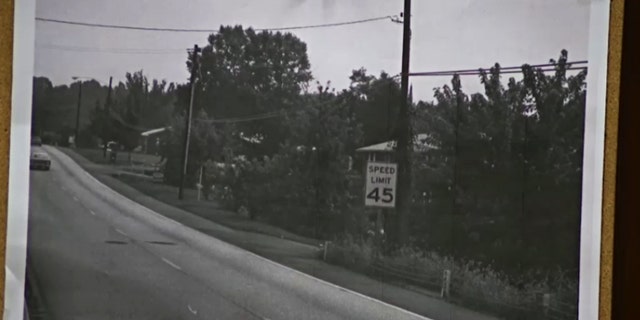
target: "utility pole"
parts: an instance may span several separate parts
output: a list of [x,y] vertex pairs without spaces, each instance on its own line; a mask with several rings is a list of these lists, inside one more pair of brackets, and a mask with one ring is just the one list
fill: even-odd
[[110,77],[108,91],[104,110],[105,122],[103,130],[103,158],[107,158],[107,144],[109,139],[111,135],[109,131],[111,128],[110,123],[111,125],[110,110],[111,103],[112,85],[112,77]]
[[112,85],[112,77],[110,77],[109,82],[108,92],[106,100],[105,112],[108,114],[109,114],[110,104],[111,106]]
[[402,71],[401,72],[401,98],[399,112],[399,118],[397,130],[397,150],[396,150],[398,165],[398,190],[397,207],[395,221],[395,233],[397,244],[401,245],[405,243],[407,239],[407,232],[408,226],[407,221],[409,210],[411,206],[411,188],[412,184],[411,179],[411,157],[413,146],[413,136],[410,119],[409,100],[409,70],[410,62],[411,20],[411,0],[404,0],[403,23]]
[[196,76],[198,68],[198,54],[201,49],[195,44],[192,53],[192,64],[190,82],[191,89],[189,106],[188,106],[185,117],[185,125],[182,164],[182,168],[181,175],[178,198],[182,200],[184,196],[184,187],[187,174],[188,155],[189,149],[189,145],[191,126],[191,121],[195,90]]
[[80,113],[81,104],[82,90],[82,80],[78,81],[79,85],[78,97],[77,106],[77,110],[76,117],[75,130],[74,143],[74,147],[78,146],[79,129]]

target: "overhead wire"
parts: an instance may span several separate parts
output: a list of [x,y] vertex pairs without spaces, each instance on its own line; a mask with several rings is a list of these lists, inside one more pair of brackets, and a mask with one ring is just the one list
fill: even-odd
[[[491,68],[483,68],[481,69],[466,69],[458,70],[438,71],[416,72],[410,72],[409,76],[415,77],[420,76],[448,76],[459,75],[463,76],[470,75],[480,75],[482,70],[488,73]],[[549,63],[545,64],[528,65],[537,71],[548,72],[557,71],[556,68],[558,64]],[[524,65],[519,66],[499,67],[499,74],[508,74],[521,73]],[[573,66],[589,63],[585,60],[580,61],[566,62],[566,70],[583,70],[588,68],[586,65],[582,66]],[[400,74],[393,77],[400,77]]]
[[279,117],[284,115],[284,111],[276,111],[274,112],[270,112],[259,114],[252,115],[244,117],[238,117],[218,119],[200,119],[196,118],[192,120],[203,123],[236,123],[267,119],[272,118]]
[[[417,77],[422,76],[450,76],[457,75],[462,76],[481,75],[481,72],[469,72],[459,73],[451,72],[453,73],[435,72],[425,72],[423,73],[410,73],[409,76]],[[520,70],[508,70],[504,71],[500,70],[498,74],[516,74],[523,72]],[[559,71],[554,68],[539,68],[534,71],[540,71],[544,73]],[[586,66],[584,67],[568,67],[563,69],[569,71],[576,70],[584,70],[588,69]]]
[[[194,121],[214,124],[217,123],[237,123],[268,119],[284,116],[286,111],[280,110],[278,111],[269,112],[242,117],[235,117],[219,119],[199,119],[195,118]],[[410,73],[410,76],[442,76],[465,75],[480,75],[480,69],[467,69],[465,70],[441,71],[428,72]],[[555,64],[547,63],[549,64],[543,64],[531,65],[531,67],[538,67],[537,71],[547,72],[556,71]],[[522,71],[516,68],[522,68],[522,66],[512,66],[508,67],[500,68],[500,73],[502,74],[521,73]],[[586,65],[581,67],[568,67],[564,70],[582,70],[587,69]],[[575,62],[566,62],[567,65],[586,63],[588,61],[577,61]],[[334,101],[324,101],[326,102],[318,103],[316,106],[324,105]],[[126,125],[127,125],[121,118],[116,120]],[[553,66],[554,68],[548,68]]]
[[[98,28],[119,29],[143,31],[164,32],[183,32],[206,33],[216,33],[219,31],[214,29],[200,29],[178,28],[152,27],[146,27],[122,25],[93,23],[58,19],[36,17],[36,21],[61,24]],[[279,31],[322,28],[344,26],[385,20],[390,19],[392,22],[395,16],[389,15],[382,16],[364,19],[322,24],[293,26],[269,28],[252,28],[256,31]]]
[[[276,111],[269,112],[258,114],[250,115],[242,117],[237,117],[218,119],[199,119],[195,118],[194,121],[202,122],[207,123],[232,123],[247,122],[251,121],[267,119],[280,117],[286,115],[286,110],[278,110]],[[330,104],[336,102],[334,98],[333,100],[329,100],[312,104],[312,107],[318,107]],[[295,111],[294,109],[290,111]]]
[[[44,49],[75,52],[95,53],[130,54],[183,54],[185,49],[157,49],[135,48],[111,48],[89,47],[74,46],[54,44],[41,44],[38,46]],[[219,30],[207,29],[166,28],[129,26],[124,25],[104,24],[93,23],[65,20],[36,17],[36,21],[89,27],[119,29],[146,31],[173,32],[198,32],[217,33]],[[252,30],[259,31],[278,31],[308,29],[334,27],[379,21],[389,19],[393,21],[394,16],[388,15],[364,19],[322,24],[283,27],[269,28],[258,28]]]
[[102,53],[125,54],[141,54],[145,55],[164,54],[183,54],[187,52],[187,49],[156,49],[134,48],[103,48],[97,47],[75,46],[62,45],[43,43],[37,43],[37,46],[44,49],[48,49],[64,51],[88,53]]

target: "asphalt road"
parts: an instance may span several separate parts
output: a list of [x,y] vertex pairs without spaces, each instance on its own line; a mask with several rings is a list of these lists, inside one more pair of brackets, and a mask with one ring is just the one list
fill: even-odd
[[52,158],[51,171],[32,171],[30,179],[30,196],[28,250],[30,275],[43,319],[318,319],[425,319],[414,314],[338,287],[297,272],[162,217],[106,188],[86,173],[65,155],[53,148],[45,148]]

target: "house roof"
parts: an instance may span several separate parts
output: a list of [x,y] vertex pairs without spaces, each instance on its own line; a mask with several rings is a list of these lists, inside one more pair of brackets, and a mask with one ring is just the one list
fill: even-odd
[[[358,152],[393,152],[398,142],[394,140],[384,142],[368,146],[362,147],[356,150]],[[419,134],[415,136],[414,147],[414,152],[424,152],[433,149],[438,148],[426,142],[429,137],[429,134]]]
[[164,128],[151,129],[153,130],[146,131],[141,133],[141,136],[149,136],[158,133],[162,132],[168,129],[167,127],[162,127]]
[[256,144],[261,144],[264,139],[263,135],[257,134],[253,136],[248,136],[246,135],[242,132],[240,132],[240,135],[239,135],[241,139],[249,143]]

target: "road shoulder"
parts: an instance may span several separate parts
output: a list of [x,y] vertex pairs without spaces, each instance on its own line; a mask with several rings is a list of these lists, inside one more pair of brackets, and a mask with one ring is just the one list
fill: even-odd
[[491,317],[451,304],[432,295],[376,280],[341,267],[328,264],[319,259],[321,251],[319,247],[305,243],[263,234],[229,228],[158,200],[141,192],[112,176],[115,170],[91,162],[71,150],[59,148],[59,150],[71,158],[82,168],[103,184],[129,199],[163,216],[176,221],[186,226],[236,246],[293,269],[333,284],[421,315],[435,319],[496,319]]

